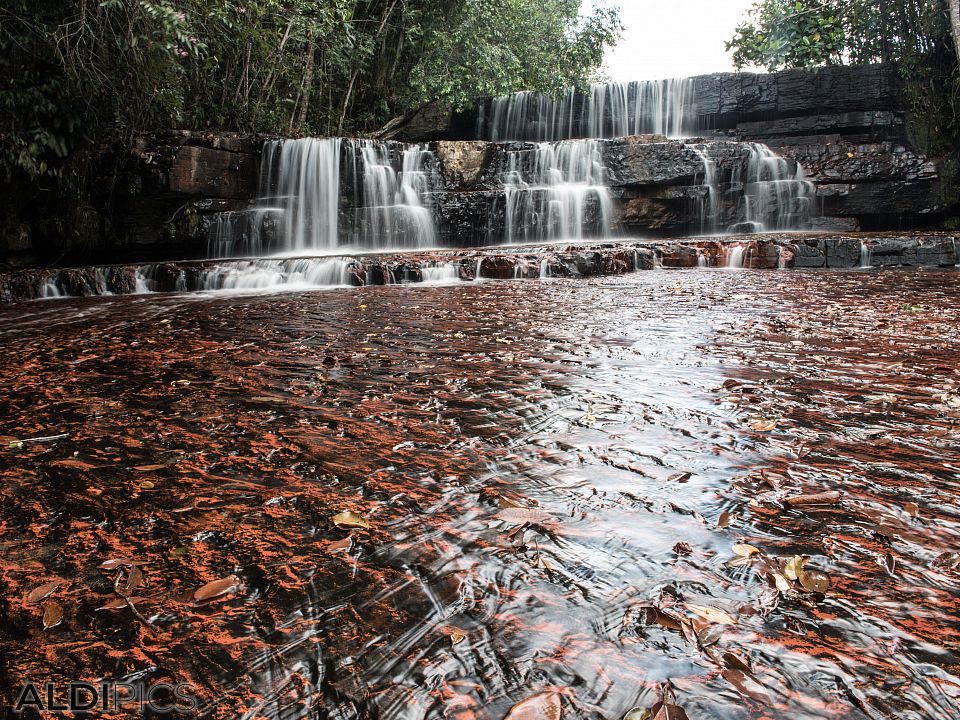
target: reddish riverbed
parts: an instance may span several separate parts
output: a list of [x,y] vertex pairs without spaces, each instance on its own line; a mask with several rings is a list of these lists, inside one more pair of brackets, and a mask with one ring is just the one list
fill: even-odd
[[[960,716],[960,399],[960,289],[955,272],[792,273],[705,270],[646,273],[587,281],[491,282],[443,287],[385,287],[298,294],[120,297],[0,307],[0,549],[0,691],[6,699],[23,681],[119,679],[190,683],[213,718],[503,718],[515,702],[545,691],[567,718],[619,718],[655,703],[657,684],[669,680],[689,718],[884,718],[936,720]],[[113,559],[147,563],[127,594],[136,613],[114,591],[115,572],[98,566]],[[234,574],[211,600],[197,589]],[[53,581],[55,590],[43,600],[27,595]],[[63,433],[68,440],[17,443]]]

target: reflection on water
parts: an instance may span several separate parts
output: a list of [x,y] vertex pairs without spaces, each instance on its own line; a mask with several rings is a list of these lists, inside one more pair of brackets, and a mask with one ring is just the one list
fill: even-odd
[[[546,689],[560,693],[566,718],[615,718],[656,701],[656,684],[670,678],[690,718],[946,718],[960,713],[958,589],[957,552],[960,464],[957,288],[953,274],[727,273],[692,271],[578,281],[368,289],[280,296],[71,300],[20,318],[20,308],[0,309],[3,449],[11,440],[68,433],[71,440],[0,451],[4,689],[28,677],[59,680],[132,677],[191,682],[215,718],[502,718],[515,702]],[[114,557],[149,561],[134,600],[148,627],[128,609],[95,611],[117,597],[101,563]],[[831,579],[822,595],[767,580],[796,554]],[[62,625],[43,631],[38,607],[22,602],[27,592],[56,578],[64,582],[52,597],[66,613]],[[233,573],[244,587],[210,604],[193,602],[196,588]],[[785,498],[841,490],[840,501],[790,507]],[[348,509],[371,527],[337,528],[331,519]],[[760,553],[736,562],[738,540]]]

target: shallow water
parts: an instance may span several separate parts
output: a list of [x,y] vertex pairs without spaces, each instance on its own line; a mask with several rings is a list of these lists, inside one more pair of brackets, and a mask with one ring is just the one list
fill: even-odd
[[[545,689],[561,693],[565,718],[615,718],[656,701],[656,684],[669,679],[690,718],[946,718],[960,715],[960,576],[953,559],[960,539],[960,444],[957,355],[960,321],[956,273],[724,272],[703,270],[645,273],[587,281],[499,282],[427,287],[382,287],[282,295],[114,297],[0,308],[0,435],[10,440],[69,433],[69,440],[0,450],[0,587],[4,601],[2,691],[32,679],[136,678],[190,682],[204,702],[203,715],[220,718],[502,718],[515,702]],[[150,561],[134,602],[150,628],[128,610],[94,612],[115,597],[99,564],[113,557]],[[772,586],[770,568],[797,554],[831,578],[824,594]],[[46,631],[25,593],[57,577],[64,622]],[[212,604],[193,603],[196,588],[231,573],[245,588]],[[834,490],[844,493],[837,503],[790,507],[785,498]],[[368,520],[371,528],[338,529],[330,519],[348,508]],[[764,558],[731,565],[737,541],[755,546]],[[650,622],[661,611],[686,623]]]

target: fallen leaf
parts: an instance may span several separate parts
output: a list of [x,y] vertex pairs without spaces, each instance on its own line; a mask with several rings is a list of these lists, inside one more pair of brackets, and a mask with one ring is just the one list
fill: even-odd
[[111,559],[104,562],[99,566],[100,569],[106,571],[112,571],[123,566],[142,566],[150,563],[147,561],[141,561],[129,558],[123,558],[121,559]]
[[919,505],[914,502],[906,502],[903,507],[904,511],[911,517],[915,518],[919,516],[920,510]]
[[772,432],[778,425],[777,420],[759,419],[750,423],[750,428],[758,432]]
[[825,593],[829,588],[831,584],[830,578],[826,573],[816,570],[803,570],[799,576],[799,581],[802,587],[808,592]]
[[238,591],[242,586],[240,579],[235,575],[229,575],[229,576],[210,582],[198,589],[194,594],[194,602],[201,603],[217,599],[221,599]]
[[364,518],[358,514],[348,510],[335,515],[332,520],[335,526],[340,527],[365,528],[370,528],[371,524]]
[[804,494],[788,497],[784,501],[788,506],[793,507],[808,505],[835,504],[840,501],[842,494],[837,491],[830,491],[826,492],[813,494]]
[[454,646],[462,642],[466,638],[465,634],[458,632],[453,632],[450,634],[451,644]]
[[688,543],[684,542],[677,542],[673,547],[673,552],[679,556],[687,556],[691,555],[693,551],[691,547]]
[[710,606],[705,606],[687,603],[685,607],[690,611],[709,622],[724,625],[736,625],[736,620],[730,614],[718,608]]
[[763,686],[755,680],[748,674],[740,670],[726,669],[721,672],[722,676],[742,694],[761,703],[769,704],[770,698]]
[[729,527],[735,517],[732,513],[728,512],[722,512],[717,522],[717,529],[723,529]]
[[668,476],[667,480],[672,482],[685,483],[692,477],[692,473],[688,472],[680,472]]
[[60,624],[63,619],[63,609],[57,602],[50,601],[43,604],[43,615],[42,620],[44,629],[50,629]]
[[25,601],[27,605],[32,605],[37,604],[58,590],[62,583],[59,581],[53,581],[36,588],[25,596]]
[[798,580],[801,572],[806,561],[806,557],[797,555],[799,556],[794,556],[784,565],[784,576],[790,580]]
[[731,550],[737,555],[744,557],[749,557],[753,555],[762,553],[759,549],[752,545],[745,543],[737,543],[732,546]]
[[167,466],[162,464],[154,464],[156,465],[151,465],[135,466],[133,469],[140,472],[151,472],[166,469]]
[[545,692],[530,697],[514,705],[507,714],[504,720],[559,720],[562,712],[560,696],[554,692]]
[[505,508],[501,510],[494,515],[494,519],[499,520],[511,525],[538,524],[549,522],[554,518],[548,513],[542,510],[531,508],[517,508]]

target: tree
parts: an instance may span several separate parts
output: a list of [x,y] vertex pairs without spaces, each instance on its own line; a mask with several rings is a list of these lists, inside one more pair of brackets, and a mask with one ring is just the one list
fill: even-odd
[[960,58],[960,0],[949,0],[949,9],[951,28],[954,44],[955,52],[958,58]]

